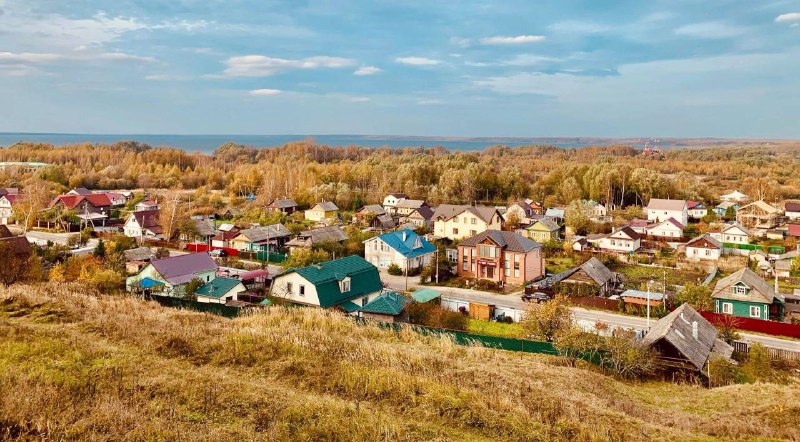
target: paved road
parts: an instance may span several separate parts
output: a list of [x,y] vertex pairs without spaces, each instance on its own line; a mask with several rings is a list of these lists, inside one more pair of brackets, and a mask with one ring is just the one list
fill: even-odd
[[[642,330],[647,330],[647,318],[623,315],[601,310],[591,310],[573,306],[572,310],[574,319],[582,328],[590,328],[599,321],[611,326]],[[503,295],[476,290],[446,287],[425,286],[441,292],[443,296],[456,295],[465,301],[485,303],[508,308],[525,309],[527,304],[523,302],[518,294]],[[758,342],[767,347],[792,351],[800,352],[800,341],[756,334],[741,332],[742,340],[748,342]],[[392,276],[382,272],[381,277],[391,289],[405,290],[405,277]],[[409,278],[408,287],[420,287],[419,278]],[[651,325],[656,321],[651,320]]]

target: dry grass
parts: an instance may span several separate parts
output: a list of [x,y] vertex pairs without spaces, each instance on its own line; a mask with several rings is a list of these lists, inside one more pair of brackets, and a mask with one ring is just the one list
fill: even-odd
[[76,287],[44,285],[0,289],[0,438],[95,440],[143,439],[164,440],[600,440],[800,438],[795,418],[800,412],[798,385],[755,384],[708,390],[699,387],[660,383],[624,384],[587,369],[564,367],[560,359],[477,348],[460,347],[443,338],[423,337],[407,330],[397,334],[372,326],[360,326],[335,313],[318,310],[274,307],[248,317],[231,320],[204,314],[170,309],[128,298],[81,293]]

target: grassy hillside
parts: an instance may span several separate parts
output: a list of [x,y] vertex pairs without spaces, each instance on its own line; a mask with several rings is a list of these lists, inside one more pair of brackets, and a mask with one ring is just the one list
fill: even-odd
[[663,439],[800,438],[796,417],[800,412],[800,385],[757,384],[713,389],[661,383],[633,384],[619,382],[585,368],[567,368],[560,359],[457,346],[441,338],[421,337],[408,330],[397,334],[371,326],[359,326],[338,314],[310,309],[272,308],[256,315],[234,320],[165,308],[125,297],[98,297],[65,285],[0,287],[0,439],[11,437],[86,440],[122,439],[265,440],[636,440]]

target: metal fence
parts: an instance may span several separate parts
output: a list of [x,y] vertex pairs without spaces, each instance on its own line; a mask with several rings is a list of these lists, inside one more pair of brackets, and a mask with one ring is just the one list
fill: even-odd
[[230,318],[238,317],[242,312],[243,309],[239,307],[228,306],[224,304],[204,303],[174,297],[158,295],[151,295],[146,298],[155,301],[164,306],[210,313]]
[[785,247],[781,246],[768,246],[753,244],[723,243],[723,248],[733,248],[743,250],[747,250],[751,251],[760,250],[772,254],[781,254],[785,253]]

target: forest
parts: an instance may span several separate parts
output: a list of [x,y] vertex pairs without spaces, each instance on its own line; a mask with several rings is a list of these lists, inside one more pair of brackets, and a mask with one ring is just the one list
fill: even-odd
[[550,146],[491,147],[479,152],[456,152],[441,148],[394,148],[334,147],[318,145],[312,139],[277,147],[257,148],[230,143],[222,144],[210,156],[168,147],[153,147],[132,141],[106,145],[83,144],[67,146],[21,143],[0,150],[0,161],[36,161],[50,164],[35,174],[0,173],[0,187],[27,187],[37,183],[48,187],[52,194],[76,187],[107,190],[140,188],[145,190],[178,189],[199,191],[200,195],[222,192],[233,205],[244,202],[246,196],[255,196],[257,204],[266,204],[278,197],[294,198],[302,207],[321,200],[331,200],[344,209],[356,208],[363,204],[380,202],[388,192],[402,192],[415,199],[425,199],[431,203],[466,203],[502,204],[522,198],[534,198],[548,206],[565,205],[576,199],[592,199],[617,208],[647,202],[651,197],[684,198],[714,203],[722,192],[738,189],[755,198],[769,201],[800,196],[800,152],[792,144],[770,144],[723,147],[665,149],[664,159],[644,158],[641,150],[626,146],[602,146],[564,149]]

